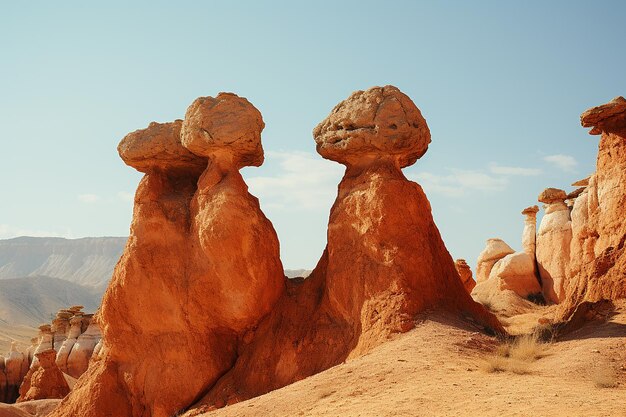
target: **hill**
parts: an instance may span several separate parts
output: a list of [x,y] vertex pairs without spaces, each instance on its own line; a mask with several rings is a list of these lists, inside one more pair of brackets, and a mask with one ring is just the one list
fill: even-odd
[[22,325],[35,327],[42,323],[49,323],[56,312],[60,309],[79,304],[85,306],[85,310],[89,312],[95,311],[100,303],[101,293],[71,282],[57,278],[41,276],[27,277],[0,280],[0,323],[5,325],[16,326]]
[[127,237],[91,237],[76,239],[55,238],[47,237],[19,237],[11,239],[0,240],[0,279],[20,278],[31,276],[43,276],[57,278],[81,285],[93,287],[103,291],[108,283],[114,268],[123,251]]

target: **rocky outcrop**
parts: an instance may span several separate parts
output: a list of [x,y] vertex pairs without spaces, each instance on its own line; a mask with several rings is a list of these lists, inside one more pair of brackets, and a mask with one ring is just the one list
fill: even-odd
[[536,257],[536,215],[539,210],[538,206],[534,205],[526,208],[520,213],[525,216],[524,221],[524,226],[522,236],[522,245],[523,251],[531,257],[534,264]]
[[155,124],[127,136],[118,147],[123,161],[145,173],[137,191],[130,239],[105,295],[98,318],[103,330],[103,348],[53,416],[110,415],[166,417],[186,408],[218,407],[272,390],[321,371],[368,350],[387,339],[391,333],[409,330],[416,314],[427,309],[444,309],[496,331],[503,331],[498,321],[467,294],[433,221],[428,201],[420,186],[407,180],[400,171],[425,153],[431,138],[426,122],[410,99],[392,86],[357,92],[340,104],[313,132],[320,155],[344,164],[347,168],[330,216],[327,247],[310,277],[286,280],[280,263],[277,236],[238,172],[240,167],[260,165],[264,158],[259,136],[264,126],[260,113],[246,100],[230,93],[197,99],[188,109],[184,120],[164,125]]
[[625,250],[626,234],[626,149],[626,100],[621,96],[610,102],[585,111],[581,116],[582,127],[591,127],[590,134],[595,135],[601,134],[595,174],[591,176],[585,189],[576,199],[572,211],[572,222],[573,238],[571,244],[570,279],[566,286],[566,300],[561,311],[565,317],[572,313],[576,306],[584,302],[593,302],[604,299],[612,300],[626,297],[626,254]]
[[470,293],[474,287],[475,287],[476,283],[473,279],[473,275],[470,266],[467,264],[465,259],[457,259],[455,262],[455,267],[457,271],[466,290]]
[[[89,323],[85,331],[77,337],[72,345],[66,360],[66,373],[75,378],[80,377],[87,369],[92,355],[96,346],[102,337],[99,324],[91,319],[91,315],[81,317],[81,325],[88,319]],[[59,362],[63,363],[62,353],[65,353],[60,350],[57,355],[57,365]]]
[[19,388],[29,368],[24,366],[26,357],[23,353],[17,351],[17,347],[15,342],[12,342],[10,352],[4,357],[4,374],[6,375],[7,383],[6,397],[4,402],[13,402],[18,396]]
[[229,93],[222,93],[216,97],[199,98],[189,107],[184,121],[151,125],[124,138],[118,149],[123,160],[145,174],[137,190],[130,238],[104,298],[98,321],[102,323],[106,347],[76,386],[72,396],[57,410],[57,415],[80,415],[169,416],[188,406],[232,366],[237,356],[237,341],[266,315],[284,290],[285,283],[276,233],[261,211],[257,199],[250,195],[238,169],[244,166],[259,165],[264,159],[259,137],[264,126],[260,113],[245,99]]
[[47,324],[43,324],[39,326],[39,331],[38,344],[33,353],[33,359],[30,366],[36,365],[38,360],[37,357],[37,353],[53,349],[53,335],[51,329],[51,325]]
[[487,240],[486,245],[482,252],[478,255],[476,273],[477,279],[477,283],[487,280],[495,263],[506,256],[515,252],[511,247],[502,240],[498,238],[492,238]]
[[57,352],[56,363],[60,370],[65,373],[68,373],[68,358],[78,338],[81,334],[82,314],[74,315],[69,321],[69,326],[65,341],[58,347]]
[[548,188],[540,193],[538,200],[544,204],[545,213],[541,221],[537,235],[536,250],[537,265],[541,279],[544,297],[548,302],[557,303],[561,302],[564,298],[565,285],[570,257],[570,246],[572,239],[572,226],[569,209],[565,203],[567,195],[562,189]]
[[323,157],[346,164],[346,172],[339,186],[337,198],[331,210],[328,231],[328,244],[317,266],[306,280],[293,280],[288,283],[287,290],[272,312],[246,340],[236,363],[194,408],[198,411],[218,407],[262,394],[314,374],[339,363],[347,358],[360,355],[386,340],[391,333],[407,331],[413,326],[413,316],[426,309],[444,309],[475,320],[497,331],[502,330],[498,322],[480,306],[471,300],[461,282],[432,218],[429,204],[420,186],[406,179],[400,169],[412,163],[426,151],[430,136],[425,120],[410,99],[393,86],[357,92],[338,105],[313,132],[318,151]]
[[21,402],[33,400],[61,398],[65,397],[69,392],[69,387],[62,373],[55,364],[56,352],[52,349],[40,351],[36,353],[37,364],[29,369],[19,390],[20,395],[16,402]]

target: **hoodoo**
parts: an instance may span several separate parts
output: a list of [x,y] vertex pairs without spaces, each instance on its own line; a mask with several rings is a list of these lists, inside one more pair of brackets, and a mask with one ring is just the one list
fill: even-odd
[[626,186],[626,107],[626,99],[618,97],[607,103],[587,110],[581,116],[582,127],[592,128],[589,133],[593,135],[601,135],[595,173],[587,180],[579,184],[587,187],[574,202],[572,210],[573,236],[571,244],[570,277],[566,285],[566,295],[562,311],[565,316],[569,315],[577,305],[585,301],[612,300],[626,297]]
[[188,410],[188,415],[256,396],[314,374],[367,351],[386,340],[391,333],[406,331],[413,327],[415,315],[428,309],[444,310],[495,331],[503,331],[496,318],[472,300],[463,285],[432,218],[429,202],[419,185],[406,179],[400,168],[411,165],[426,152],[431,136],[425,120],[411,100],[393,86],[358,91],[339,104],[313,132],[319,154],[347,166],[330,216],[327,247],[309,278],[287,281],[283,274],[276,233],[238,172],[242,166],[260,166],[264,157],[259,136],[264,126],[260,113],[245,99],[229,93],[197,99],[188,109],[184,121],[151,125],[124,138],[119,147],[121,158],[145,174],[137,190],[130,238],[105,295],[97,319],[103,330],[102,347],[71,393],[51,416],[100,416],[165,417]]

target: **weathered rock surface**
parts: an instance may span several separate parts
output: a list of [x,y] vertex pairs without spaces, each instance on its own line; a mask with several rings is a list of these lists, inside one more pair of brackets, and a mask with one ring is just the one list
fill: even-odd
[[[223,93],[214,98],[199,98],[189,107],[185,121],[172,127],[180,126],[180,135],[174,128],[160,129],[158,136],[151,132],[155,125],[125,137],[119,148],[125,162],[146,173],[137,190],[130,238],[105,295],[98,320],[102,325],[105,346],[71,395],[53,415],[80,415],[169,416],[188,406],[232,366],[237,356],[237,340],[266,315],[284,290],[285,285],[276,232],[260,210],[257,199],[250,195],[238,169],[246,165],[259,165],[263,159],[260,134],[264,126],[260,114],[248,101],[233,94]],[[153,141],[168,143],[168,152],[159,152],[158,163],[143,160],[141,149],[145,149],[149,158],[155,155]],[[185,166],[181,166],[178,156],[190,151],[193,156],[185,158]],[[138,149],[131,158],[123,152],[127,149]]]
[[572,226],[569,209],[564,201],[567,196],[565,191],[553,188],[548,188],[540,193],[538,200],[544,203],[545,213],[541,221],[537,235],[536,250],[536,257],[545,300],[557,304],[565,298],[565,285],[570,257],[570,246],[572,239]]
[[[277,236],[237,170],[244,165],[258,165],[264,160],[259,136],[264,125],[260,114],[247,100],[228,93],[196,100],[189,108],[180,129],[180,145],[207,161],[204,173],[160,159],[157,167],[142,160],[140,168],[147,171],[137,190],[131,234],[126,250],[116,269],[97,318],[103,328],[103,347],[68,397],[51,416],[101,416],[166,417],[191,407],[197,410],[216,407],[255,396],[296,381],[370,350],[394,333],[411,329],[416,314],[427,309],[443,309],[497,331],[503,331],[499,322],[467,294],[434,223],[429,204],[420,186],[406,179],[400,168],[411,164],[425,152],[431,137],[425,121],[410,99],[392,86],[357,92],[336,107],[332,114],[313,131],[320,155],[348,166],[329,220],[328,245],[313,273],[306,279],[285,280],[280,262]],[[136,134],[123,140],[149,142],[151,137]]]
[[18,396],[19,388],[28,370],[24,363],[26,358],[24,354],[18,351],[15,342],[13,342],[9,353],[4,357],[4,372],[6,376],[7,386],[5,398],[4,402],[14,402]]
[[[250,336],[250,343],[240,354],[234,368],[224,375],[189,415],[259,395],[317,373],[351,357],[360,355],[386,340],[391,333],[412,329],[414,315],[426,309],[439,308],[469,317],[495,330],[501,331],[499,323],[479,305],[473,302],[463,286],[431,216],[430,206],[420,186],[406,179],[400,169],[425,152],[430,136],[427,126],[414,104],[395,87],[377,87],[364,92],[356,92],[334,109],[330,116],[313,131],[318,151],[323,157],[344,163],[347,168],[330,215],[327,248],[309,278],[288,283],[287,291],[268,318]],[[402,138],[395,137],[392,121],[404,131]]]
[[613,300],[626,297],[626,254],[625,250],[626,234],[626,158],[626,100],[621,96],[608,103],[585,111],[581,116],[582,126],[591,128],[590,134],[594,135],[601,134],[595,174],[589,178],[587,188],[575,201],[572,211],[573,237],[571,245],[570,281],[567,285],[567,297],[562,310],[565,316],[569,315],[576,306],[586,301],[593,302],[603,299]]
[[[89,320],[90,322],[86,330],[76,338],[66,359],[66,365],[67,373],[74,378],[78,378],[88,369],[89,361],[94,351],[95,347],[102,337],[99,324],[93,320]],[[63,352],[59,351],[57,355],[57,365],[59,362],[63,363],[63,358],[59,355]]]
[[515,252],[511,247],[502,240],[497,238],[492,238],[487,240],[485,248],[479,255],[477,262],[476,274],[477,278],[476,281],[479,283],[488,279],[492,269],[496,262],[506,256]]
[[470,266],[467,264],[465,259],[457,259],[455,262],[455,267],[457,271],[466,290],[470,293],[474,287],[475,287],[476,283],[473,279],[473,275]]
[[64,398],[69,392],[69,387],[62,373],[55,364],[56,352],[52,349],[36,352],[37,364],[30,369],[26,375],[19,391],[20,395],[17,401],[20,402],[42,399]]
[[522,235],[522,245],[523,251],[531,257],[534,264],[536,257],[536,216],[539,209],[537,205],[525,208],[521,214],[525,216],[524,221],[524,227]]

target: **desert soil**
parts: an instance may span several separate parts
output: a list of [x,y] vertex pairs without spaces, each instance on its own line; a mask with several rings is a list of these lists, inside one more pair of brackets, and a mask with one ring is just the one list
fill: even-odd
[[[606,322],[589,324],[559,341],[549,343],[542,358],[527,365],[529,373],[520,375],[508,372],[489,373],[484,368],[485,360],[500,342],[448,317],[432,314],[420,321],[414,330],[394,338],[363,357],[346,362],[321,373],[265,395],[202,415],[208,417],[245,416],[548,416],[626,416],[626,303],[617,304],[616,314]],[[617,388],[596,388],[594,374],[615,372]]]

